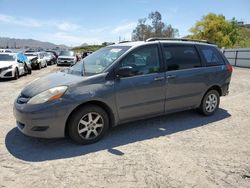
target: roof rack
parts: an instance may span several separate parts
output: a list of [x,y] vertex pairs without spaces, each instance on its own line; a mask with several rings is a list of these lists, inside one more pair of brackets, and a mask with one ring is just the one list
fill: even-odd
[[197,42],[211,44],[215,44],[206,40],[189,39],[187,38],[166,38],[156,37],[152,37],[154,38],[150,38],[146,40],[146,42],[155,41],[163,40],[172,41],[184,41]]
[[119,44],[131,42],[132,41],[120,41]]

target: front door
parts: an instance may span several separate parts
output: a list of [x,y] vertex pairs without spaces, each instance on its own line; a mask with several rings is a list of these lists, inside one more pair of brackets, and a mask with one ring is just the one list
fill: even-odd
[[127,55],[119,64],[120,67],[127,66],[132,66],[136,73],[132,76],[118,79],[115,81],[116,103],[120,120],[123,121],[135,118],[162,113],[164,112],[165,94],[165,73],[161,71],[161,64],[160,60],[159,55],[158,45],[148,45],[134,50]]

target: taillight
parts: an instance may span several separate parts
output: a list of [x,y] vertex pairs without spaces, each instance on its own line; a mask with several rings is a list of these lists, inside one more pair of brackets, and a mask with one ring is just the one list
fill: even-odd
[[227,70],[230,74],[231,73],[233,72],[233,68],[231,64],[227,64]]

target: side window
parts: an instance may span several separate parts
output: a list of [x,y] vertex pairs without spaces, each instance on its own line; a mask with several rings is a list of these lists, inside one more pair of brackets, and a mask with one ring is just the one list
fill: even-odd
[[224,62],[222,58],[215,48],[214,47],[204,46],[200,46],[202,55],[203,56],[207,66],[213,66],[220,65],[224,64]]
[[160,64],[158,51],[158,47],[155,45],[153,46],[148,46],[137,49],[136,49],[127,55],[121,62],[120,66],[122,67],[126,66],[130,66],[134,68],[136,76],[137,75],[142,75],[159,72],[160,68]]
[[176,70],[189,69],[199,67],[201,67],[201,64],[200,59],[194,46],[164,46],[164,54],[167,65],[167,70]]

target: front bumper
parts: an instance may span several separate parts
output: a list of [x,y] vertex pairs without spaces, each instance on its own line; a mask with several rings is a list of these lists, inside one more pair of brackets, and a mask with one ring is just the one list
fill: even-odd
[[71,65],[76,63],[72,60],[57,60],[57,64],[60,65]]
[[13,78],[14,76],[14,70],[12,69],[0,69],[0,78]]
[[34,105],[24,104],[19,104],[16,100],[15,102],[13,111],[16,119],[18,129],[24,134],[29,136],[43,138],[59,138],[65,136],[65,127],[67,119],[70,113],[73,109],[68,102],[58,101],[45,104]]

